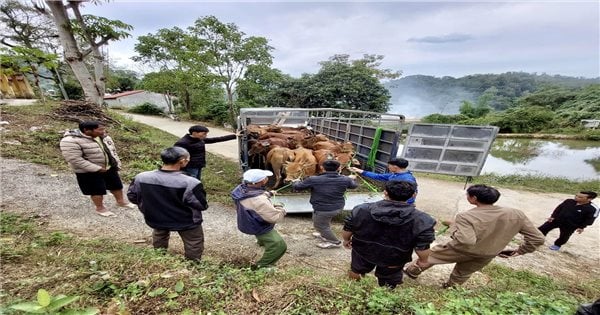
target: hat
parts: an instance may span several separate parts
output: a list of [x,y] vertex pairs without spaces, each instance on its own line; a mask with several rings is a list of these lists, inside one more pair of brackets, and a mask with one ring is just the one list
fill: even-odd
[[272,171],[257,169],[252,169],[248,170],[243,174],[243,178],[244,182],[251,183],[253,184],[261,181],[268,177],[273,175]]

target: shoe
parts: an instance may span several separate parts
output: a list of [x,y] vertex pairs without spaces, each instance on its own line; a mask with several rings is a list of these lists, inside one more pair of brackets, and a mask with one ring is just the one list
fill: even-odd
[[314,232],[313,231],[312,236],[321,240],[325,242],[328,240],[321,236],[322,235],[318,232]]
[[552,245],[548,247],[550,248],[549,249],[554,251],[558,251],[561,247],[556,245]]
[[118,205],[118,207],[132,209],[137,209],[137,206],[135,204],[131,203],[129,203],[122,205]]
[[336,243],[327,242],[323,242],[318,244],[317,243],[317,247],[324,249],[331,248],[336,248],[341,247],[341,242],[336,244]]
[[421,267],[417,266],[416,263],[412,263],[407,266],[407,267],[403,269],[403,271],[409,278],[413,279],[417,279],[418,277],[422,272],[423,271]]
[[442,285],[442,288],[445,289],[450,289],[454,287],[456,285],[448,282],[444,282]]
[[96,211],[96,214],[103,217],[116,217],[116,214],[112,213],[114,212],[108,211],[100,212]]

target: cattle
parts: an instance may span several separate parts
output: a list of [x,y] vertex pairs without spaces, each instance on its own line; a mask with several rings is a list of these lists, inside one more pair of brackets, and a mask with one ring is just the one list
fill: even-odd
[[313,150],[322,150],[322,149],[334,151],[338,151],[339,143],[336,142],[331,140],[327,140],[329,141],[322,141],[314,143],[313,148]]
[[283,171],[286,164],[287,163],[294,160],[294,151],[288,148],[278,146],[274,146],[267,154],[267,169],[270,165],[272,169],[275,176],[275,182],[272,188],[276,188],[280,186]]
[[313,155],[315,156],[317,163],[317,173],[323,173],[324,171],[322,167],[322,163],[327,160],[331,160],[335,159],[335,155],[334,154],[331,150],[321,149],[322,150],[317,150],[313,151]]
[[295,155],[293,162],[289,162],[284,166],[286,175],[285,181],[288,182],[295,179],[301,179],[310,176],[314,175],[316,172],[317,162],[315,156],[313,155],[312,150],[301,147],[294,150],[293,151]]

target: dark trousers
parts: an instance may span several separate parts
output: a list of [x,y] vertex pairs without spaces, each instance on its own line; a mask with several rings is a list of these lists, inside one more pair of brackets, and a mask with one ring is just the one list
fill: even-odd
[[559,238],[555,240],[554,245],[561,246],[565,244],[569,239],[572,234],[576,231],[577,227],[561,224],[555,220],[551,222],[546,222],[537,228],[544,234],[542,235],[547,235],[548,232],[556,228],[559,228],[560,232]]
[[[189,230],[177,231],[182,239],[184,246],[184,251],[186,259],[195,260],[200,260],[204,249],[204,237],[203,230],[201,224],[197,227]],[[153,244],[154,248],[162,248],[167,249],[169,244],[170,234],[171,231],[165,230],[153,229]]]
[[402,283],[403,273],[403,269],[404,265],[403,263],[396,266],[385,266],[377,265],[366,260],[359,255],[356,250],[352,250],[351,255],[351,271],[357,274],[363,275],[370,272],[375,268],[375,276],[377,277],[379,286],[393,288]]

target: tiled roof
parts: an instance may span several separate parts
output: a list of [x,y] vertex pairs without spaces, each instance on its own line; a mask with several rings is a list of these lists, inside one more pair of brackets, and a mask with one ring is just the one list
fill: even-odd
[[105,101],[107,99],[115,99],[126,96],[141,93],[145,91],[143,90],[135,90],[131,91],[128,91],[116,94],[109,95],[104,97]]

